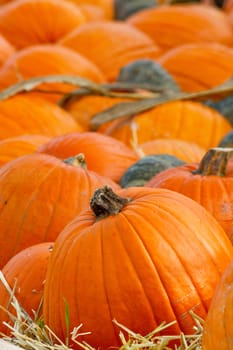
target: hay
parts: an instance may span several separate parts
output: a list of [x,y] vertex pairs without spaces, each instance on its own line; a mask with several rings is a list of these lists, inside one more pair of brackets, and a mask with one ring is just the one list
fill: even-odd
[[[16,315],[10,314],[8,310],[4,309],[10,317],[12,324],[3,322],[10,330],[11,335],[9,336],[0,333],[2,339],[10,344],[16,345],[26,350],[72,350],[68,345],[63,343],[44,323],[43,320],[37,317],[39,313],[36,312],[33,319],[28,315],[19,303],[14,295],[14,291],[10,288],[1,271],[0,272],[0,280],[4,285],[8,291],[11,297],[10,303],[14,308]],[[158,334],[163,330],[170,329],[168,328],[176,322],[163,323],[153,331],[144,336],[135,333],[115,320],[112,321],[119,327],[119,336],[122,344],[118,350],[173,350],[175,349],[168,346],[170,342],[176,340],[180,340],[180,345],[175,348],[177,350],[201,350],[201,343],[203,328],[203,320],[194,313],[190,312],[195,322],[194,330],[194,334],[190,335],[186,335],[182,333],[178,336],[162,336]],[[80,325],[71,331],[71,340],[76,343],[85,350],[96,350],[88,344],[84,342],[79,342],[78,339],[83,334],[81,330],[82,325]]]

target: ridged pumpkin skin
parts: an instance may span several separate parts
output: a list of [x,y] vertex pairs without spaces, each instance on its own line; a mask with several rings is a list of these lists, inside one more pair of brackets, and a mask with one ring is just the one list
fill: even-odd
[[9,57],[15,52],[15,48],[10,44],[4,36],[0,35],[0,66],[2,66]]
[[175,191],[183,194],[199,203],[209,211],[221,225],[233,243],[233,207],[232,209],[233,195],[232,189],[233,183],[233,164],[230,160],[225,172],[226,173],[217,173],[218,169],[221,170],[221,166],[213,156],[213,166],[206,160],[206,170],[199,170],[200,168],[201,162],[197,163],[188,164],[170,169],[167,169],[153,177],[145,186],[156,188],[163,188]]
[[221,84],[232,77],[233,73],[233,50],[223,45],[217,44],[194,44],[192,45],[184,45],[174,48],[158,58],[158,62],[171,74],[183,91],[192,92],[205,90]]
[[230,350],[232,347],[233,331],[232,327],[233,315],[232,305],[233,291],[233,261],[227,267],[218,284],[212,300],[204,326],[202,341],[202,350]]
[[231,125],[225,118],[216,111],[200,103],[192,101],[176,101],[162,104],[143,113],[138,114],[131,118],[121,118],[105,124],[98,128],[98,131],[110,136],[114,137],[122,141],[131,147],[136,136],[137,145],[158,138],[171,139],[178,139],[190,142],[193,142],[206,149],[217,145],[220,140],[227,132],[231,130]]
[[[70,330],[82,323],[82,332],[87,331],[91,333],[83,337],[79,336],[79,341],[84,340],[93,347],[103,349],[120,345],[119,334],[120,330],[113,322],[113,318],[136,333],[147,334],[163,322],[178,321],[166,331],[170,334],[179,334],[180,330],[187,334],[193,331],[193,320],[189,313],[191,309],[203,318],[205,317],[214,291],[221,275],[233,257],[233,248],[225,233],[213,217],[202,207],[188,198],[172,191],[139,187],[141,188],[130,188],[117,192],[121,197],[130,199],[118,213],[105,217],[96,217],[91,210],[84,211],[65,227],[55,242],[54,250],[48,266],[44,296],[43,314],[45,323],[62,339],[66,338],[65,307],[69,307]],[[71,342],[71,347],[77,350],[78,346]],[[100,201],[105,198],[99,194]]]
[[54,104],[41,98],[29,96],[30,95],[16,95],[0,102],[0,140],[12,137],[28,134],[34,135],[33,134],[51,137],[61,135],[65,133],[82,131],[82,127],[76,122],[70,114]]
[[91,170],[101,175],[108,177],[117,182],[119,181],[125,170],[139,159],[139,155],[128,147],[123,143],[115,139],[108,136],[93,132],[84,132],[82,133],[72,133],[64,135],[60,137],[53,138],[42,146],[38,148],[38,152],[49,154],[57,157],[63,159],[67,158],[75,154],[82,153],[85,155],[87,169]]
[[[50,257],[53,247],[53,242],[45,242],[31,246],[21,251],[12,257],[2,269],[3,275],[10,288],[14,291],[14,295],[19,303],[33,320],[38,311],[38,317],[41,316],[41,310],[39,310],[43,295],[45,280],[49,257]],[[7,313],[2,307],[7,310],[13,315],[16,315],[14,307],[10,305],[11,299],[11,295],[4,285],[0,280],[0,332],[10,334],[10,329],[2,324],[2,322],[6,322],[12,325]]]
[[70,48],[86,57],[91,61],[95,63],[104,74],[108,81],[115,81],[121,67],[134,60],[141,58],[157,58],[160,53],[160,49],[156,45],[151,38],[136,28],[130,25],[120,21],[98,21],[96,22],[87,23],[74,30],[58,42],[61,43],[60,44]]
[[21,135],[23,136],[18,136],[10,138],[6,138],[6,139],[0,141],[0,166],[1,166],[14,159],[21,156],[28,154],[34,153],[38,148],[39,147],[50,140],[50,138],[42,135]]
[[[10,57],[5,63],[0,70],[0,88],[4,89],[25,79],[28,79],[39,76],[44,76],[56,74],[61,74],[78,76],[98,82],[104,82],[105,78],[102,73],[94,63],[89,61],[88,59],[68,48],[57,45],[48,44],[46,45],[35,45],[21,50]],[[67,92],[76,87],[60,83],[49,83],[37,86],[37,89],[43,89],[47,91],[56,91]],[[38,93],[41,97],[55,101],[61,98],[61,94],[51,93]]]
[[114,182],[107,178],[90,171],[84,169],[80,166],[70,165],[53,156],[37,153],[17,158],[0,168],[0,191],[1,195],[0,206],[0,240],[3,247],[0,252],[0,269],[15,254],[19,251],[31,245],[47,241],[53,241],[68,222],[83,209],[88,205],[92,192],[98,187],[107,183],[112,184],[115,188],[119,188]]
[[141,150],[143,154],[147,155],[152,154],[169,154],[175,156],[180,159],[186,162],[199,162],[204,155],[205,149],[201,147],[195,143],[181,140],[177,139],[157,139],[149,141],[138,145],[139,152]]
[[65,0],[19,0],[11,2],[11,3],[0,8],[0,32],[15,48],[19,50],[32,45],[55,43],[61,38],[80,25],[86,22],[85,14],[82,13],[81,9]]
[[171,6],[167,5],[159,6],[144,10],[137,13],[128,18],[127,23],[131,24],[152,38],[155,43],[165,52],[173,48],[184,44],[197,43],[220,43],[231,46],[233,41],[232,32],[230,25],[227,20],[227,16],[219,9],[213,6],[208,6],[201,4],[174,4]]

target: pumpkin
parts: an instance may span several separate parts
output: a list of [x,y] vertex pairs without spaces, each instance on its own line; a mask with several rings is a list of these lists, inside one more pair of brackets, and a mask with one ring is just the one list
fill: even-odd
[[[43,45],[35,45],[24,49],[12,55],[5,63],[0,70],[0,88],[3,89],[26,79],[29,79],[34,77],[51,75],[56,74],[61,74],[78,76],[98,82],[103,82],[105,79],[101,71],[91,62],[86,58],[70,49],[62,46],[45,44]],[[44,90],[44,93],[37,92],[40,96],[55,102],[61,97],[61,93],[64,93],[74,89],[74,87],[67,84],[57,83],[49,83],[45,84],[41,84],[35,88],[38,90]],[[51,90],[51,94],[47,93]]]
[[58,137],[53,138],[49,141],[38,148],[38,152],[49,154],[62,159],[68,158],[74,154],[84,153],[88,169],[107,177],[117,182],[119,181],[125,170],[139,159],[139,155],[128,147],[123,143],[115,139],[108,136],[93,132],[84,132],[82,133],[71,133]]
[[166,154],[161,155],[151,155],[145,156],[129,167],[124,173],[120,180],[119,184],[124,188],[136,186],[143,186],[147,182],[154,176],[160,172],[171,167],[178,166],[184,164],[184,162],[174,156]]
[[181,45],[195,43],[201,43],[204,45],[208,43],[219,43],[230,46],[233,44],[232,31],[226,15],[219,9],[213,6],[209,6],[202,4],[193,4],[175,4],[171,6],[167,5],[153,7],[139,12],[133,15],[127,19],[127,22],[139,29],[152,38],[155,44],[159,46],[163,52],[169,51],[172,48],[178,47]]
[[16,298],[20,305],[32,319],[35,319],[41,317],[41,308],[44,288],[46,272],[48,264],[48,260],[51,254],[53,247],[53,242],[42,242],[44,243],[37,244],[24,249],[12,257],[2,269],[2,273],[11,291],[8,290],[2,279],[0,282],[0,331],[6,334],[10,335],[10,329],[2,323],[5,322],[12,326],[12,316],[16,316],[16,311],[11,304],[12,298],[11,290],[15,298]]
[[153,139],[155,140],[148,141],[137,146],[138,152],[141,151],[143,155],[158,154],[169,154],[177,157],[185,162],[199,162],[204,155],[205,149],[196,144],[196,143],[184,141],[179,139]]
[[231,130],[231,125],[223,116],[213,109],[198,102],[190,101],[175,101],[159,105],[147,111],[131,117],[117,119],[112,122],[105,123],[97,129],[100,132],[118,139],[132,147],[135,143],[136,138],[136,145],[159,138],[169,139],[174,138],[190,142],[194,142],[205,149],[215,146],[225,134]]
[[[179,334],[181,330],[186,334],[193,333],[194,320],[188,312],[192,310],[201,317],[206,317],[212,296],[222,273],[233,257],[233,248],[225,233],[213,217],[202,206],[182,195],[172,191],[139,187],[133,187],[117,191],[117,195],[107,186],[95,191],[90,202],[91,209],[82,212],[68,224],[56,239],[53,252],[48,267],[44,292],[43,314],[45,323],[63,341],[72,329],[82,324],[79,342],[84,341],[94,348],[106,349],[112,346],[119,346],[121,342],[118,336],[119,330],[113,320],[115,320],[137,334],[146,335],[163,322],[177,321],[164,334]],[[69,309],[69,329],[67,329],[64,312]],[[69,346],[76,350],[80,346],[70,341]]]
[[233,262],[230,262],[223,274],[218,284],[213,297],[203,329],[202,346],[202,350],[230,350],[232,347],[232,343],[233,331],[231,326],[233,318],[232,308],[233,288]]
[[19,136],[26,134],[38,134],[51,137],[60,135],[71,132],[82,131],[82,127],[74,120],[70,114],[54,104],[41,98],[29,96],[30,95],[15,95],[13,97],[0,101],[0,140],[12,137]]
[[38,148],[40,146],[45,143],[49,141],[50,138],[46,136],[42,135],[35,135],[32,134],[28,135],[22,135],[4,139],[0,141],[0,166],[1,166],[14,159],[20,156],[21,156],[35,152]]
[[149,181],[145,186],[156,188],[164,188],[179,192],[189,197],[204,206],[216,219],[224,229],[233,243],[233,210],[232,206],[233,196],[232,188],[233,184],[233,162],[228,160],[232,157],[233,149],[225,148],[214,148],[207,151],[207,152],[199,163],[192,163],[166,170],[158,174]]
[[141,58],[156,58],[160,54],[160,50],[147,35],[136,28],[126,23],[119,21],[96,21],[94,22],[86,23],[71,32],[59,41],[60,44],[73,50],[84,56],[95,64],[104,74],[107,81],[114,81],[116,78],[121,67],[134,60]]
[[80,25],[86,22],[86,19],[80,8],[64,0],[17,0],[19,1],[14,1],[0,9],[0,32],[15,48],[19,50],[32,45],[55,43],[62,37]]
[[158,58],[158,62],[171,74],[183,91],[194,92],[209,89],[223,83],[227,80],[230,79],[233,74],[233,50],[223,45],[217,44],[194,44],[190,45],[184,45],[174,48]]
[[0,35],[0,66],[2,66],[9,57],[15,52],[15,48],[8,42],[4,36]]
[[85,169],[83,160],[83,156],[74,157],[65,162],[53,156],[38,153],[22,156],[9,162],[0,168],[0,240],[3,247],[0,252],[0,270],[14,254],[27,247],[39,243],[49,241],[53,241],[67,223],[84,208],[88,205],[91,195],[96,188],[105,184],[111,184],[116,188],[120,188],[113,181],[94,172]]

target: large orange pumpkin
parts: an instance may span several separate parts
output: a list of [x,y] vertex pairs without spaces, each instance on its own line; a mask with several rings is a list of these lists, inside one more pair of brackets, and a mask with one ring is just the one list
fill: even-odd
[[[44,76],[56,74],[61,74],[78,76],[92,80],[96,82],[104,82],[105,78],[99,68],[93,63],[86,58],[70,49],[59,45],[48,45],[35,45],[24,49],[12,55],[5,63],[0,70],[0,88],[2,89],[6,88],[23,80],[39,76]],[[47,84],[42,84],[36,89],[43,89],[46,91],[52,91],[51,94],[47,93],[40,93],[41,97],[55,101],[61,98],[62,94],[76,87],[60,83],[49,83]]]
[[[22,307],[32,319],[41,317],[41,308],[48,261],[53,248],[53,242],[43,242],[26,248],[15,255],[14,255],[2,269],[2,273],[8,285],[12,291],[14,296]],[[10,334],[10,329],[2,323],[6,322],[12,326],[12,315],[16,316],[16,309],[11,305],[12,297],[11,291],[6,288],[3,281],[0,281],[0,331],[6,334]],[[11,315],[9,316],[8,311]]]
[[[109,179],[87,170],[80,165],[76,165],[77,159],[70,159],[66,163],[58,158],[48,155],[36,153],[30,155],[26,155],[13,160],[0,168],[0,240],[3,248],[0,252],[0,268],[2,268],[11,257],[21,250],[31,245],[47,241],[53,241],[67,223],[84,208],[88,205],[92,192],[97,188],[105,184],[111,184],[116,188],[120,187]],[[78,157],[78,162],[84,163]]]
[[233,42],[232,30],[226,16],[223,11],[213,6],[209,6],[202,4],[189,4],[178,4],[158,6],[140,11],[128,18],[127,22],[139,29],[151,37],[155,43],[165,52],[172,48],[185,44],[196,43],[220,43],[231,46]]
[[233,74],[233,49],[219,44],[193,44],[191,45],[183,45],[168,51],[157,60],[173,77],[183,91],[192,92],[209,89],[225,82],[226,80],[231,78]]
[[82,127],[74,120],[70,114],[54,104],[41,98],[29,96],[30,95],[16,95],[0,102],[0,141],[6,138],[29,134],[38,134],[51,137],[60,135],[71,132],[82,131]]
[[11,2],[11,3],[0,8],[0,33],[5,36],[8,41],[17,49],[21,49],[30,46],[38,44],[56,43],[61,38],[80,25],[86,22],[86,18],[81,9],[65,0],[19,0]]
[[200,103],[192,101],[176,101],[162,104],[147,111],[134,116],[130,118],[121,118],[105,124],[98,128],[98,131],[110,136],[114,137],[124,142],[131,147],[135,139],[138,144],[155,139],[160,138],[170,139],[173,138],[196,143],[205,149],[216,146],[220,140],[227,132],[231,130],[231,125],[222,115],[215,110]]
[[[93,211],[87,210],[83,212],[67,225],[56,240],[47,271],[43,307],[44,321],[55,333],[63,341],[72,329],[82,324],[81,332],[91,332],[78,338],[79,342],[84,340],[94,348],[104,349],[120,345],[119,333],[120,329],[113,323],[114,319],[134,332],[144,335],[152,331],[163,322],[178,321],[165,331],[170,334],[179,334],[181,330],[186,334],[193,333],[194,320],[188,311],[192,310],[201,317],[205,318],[215,289],[221,275],[233,257],[233,248],[225,233],[217,222],[204,208],[188,198],[175,192],[162,189],[138,188],[130,188],[118,192],[120,197],[114,195],[109,187],[97,190],[92,197],[91,204]],[[69,321],[70,327],[68,331],[64,311],[69,308]],[[70,347],[78,349],[79,345],[71,343]]]
[[156,58],[160,53],[160,49],[154,44],[152,39],[136,28],[130,25],[120,21],[97,21],[95,22],[87,23],[74,30],[66,36],[62,38],[59,42],[61,44],[72,49],[86,57],[100,68],[108,81],[114,81],[118,75],[120,68],[132,61],[141,58]]
[[233,314],[232,302],[233,296],[233,261],[227,267],[218,284],[213,297],[204,326],[202,341],[202,350],[232,350],[233,328],[232,329]]
[[204,206],[216,219],[222,226],[233,243],[233,209],[232,205],[233,199],[233,194],[232,190],[233,184],[233,162],[228,160],[232,155],[233,149],[223,148],[216,148],[208,150],[207,152],[199,163],[194,163],[176,167],[172,169],[168,169],[158,174],[149,181],[145,186],[164,188],[179,192],[189,197]]
[[40,152],[52,155],[62,159],[68,158],[74,154],[84,153],[88,169],[94,171],[115,181],[118,182],[126,169],[139,159],[139,155],[123,143],[111,137],[93,132],[85,132],[81,133],[70,133],[59,137],[55,137],[37,149]]

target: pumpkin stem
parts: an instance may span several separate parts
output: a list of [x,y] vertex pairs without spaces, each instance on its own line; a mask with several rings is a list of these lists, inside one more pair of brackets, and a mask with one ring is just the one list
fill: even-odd
[[83,153],[81,153],[74,156],[73,156],[63,160],[64,163],[74,166],[81,167],[81,168],[86,169],[86,162],[85,157]]
[[229,148],[215,147],[217,148],[212,148],[209,150],[207,152],[204,156],[199,165],[198,169],[193,172],[195,174],[208,175],[223,176],[226,174],[227,164],[228,166],[228,161],[233,155],[233,148]]
[[115,215],[119,213],[123,208],[130,200],[129,198],[123,198],[115,194],[109,186],[105,186],[102,188],[100,188],[95,191],[92,198],[91,197],[90,204],[91,208],[97,218],[103,218],[111,215]]

